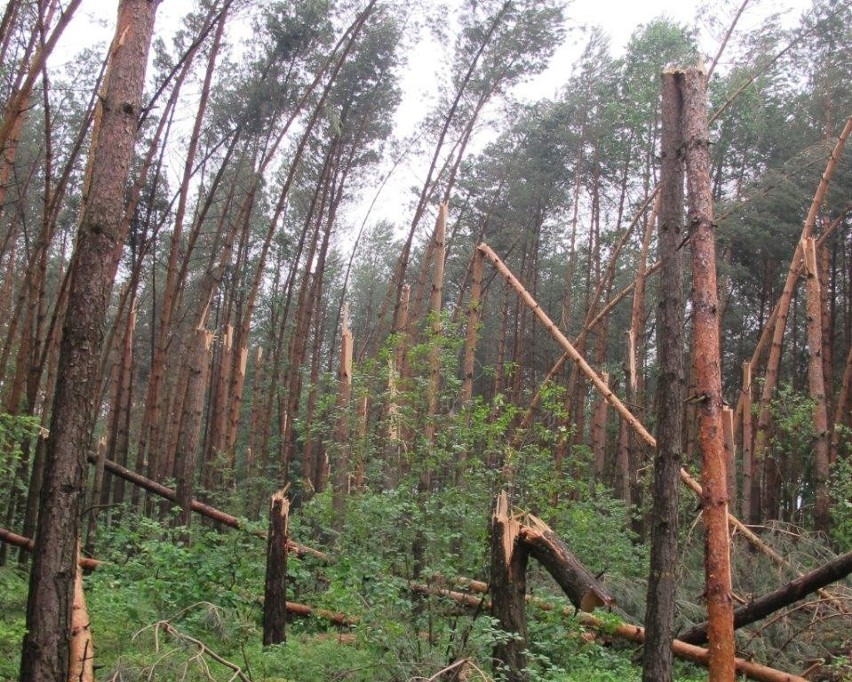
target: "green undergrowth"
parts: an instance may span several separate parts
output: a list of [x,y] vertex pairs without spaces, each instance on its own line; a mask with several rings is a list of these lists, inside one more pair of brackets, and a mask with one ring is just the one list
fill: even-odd
[[[457,661],[468,660],[469,679],[500,680],[489,663],[492,646],[502,634],[484,609],[463,609],[446,598],[417,595],[407,587],[415,572],[411,548],[424,515],[431,522],[421,577],[438,575],[486,578],[487,509],[474,515],[458,496],[448,494],[421,507],[401,490],[352,497],[346,509],[349,522],[337,533],[330,531],[330,498],[320,495],[292,516],[292,535],[307,544],[326,547],[338,559],[328,565],[314,558],[289,556],[289,600],[342,613],[358,621],[351,628],[337,629],[318,616],[290,621],[285,644],[264,648],[260,646],[265,542],[250,532],[218,531],[196,520],[187,543],[185,529],[134,516],[101,535],[97,557],[108,562],[86,577],[86,591],[96,648],[97,680],[134,682],[145,680],[237,680],[235,669],[216,662],[211,654],[236,665],[251,682],[384,681],[427,679]],[[571,617],[530,608],[529,680],[578,681],[640,680],[637,649],[603,635],[589,636]],[[22,569],[9,566],[0,571],[0,680],[16,680],[26,601],[26,577]],[[628,535],[620,534],[588,560],[608,563],[617,574],[636,559]],[[588,520],[580,505],[574,514],[556,519],[564,534],[580,537],[587,533]],[[538,569],[530,574],[530,588],[536,595],[566,606]],[[682,666],[676,679],[685,681],[703,679],[702,671]]]

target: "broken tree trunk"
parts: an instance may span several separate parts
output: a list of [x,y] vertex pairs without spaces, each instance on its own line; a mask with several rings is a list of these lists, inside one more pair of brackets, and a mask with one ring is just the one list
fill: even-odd
[[707,603],[711,682],[733,682],[736,674],[734,665],[735,651],[728,523],[728,500],[722,415],[721,366],[719,340],[719,316],[711,181],[710,176],[709,132],[706,107],[706,77],[702,68],[692,68],[683,72],[680,82],[684,105],[682,122],[685,149],[689,229],[692,245],[693,366],[698,400],[699,442],[702,459],[702,515],[706,529],[705,552],[705,597]]
[[[577,349],[556,326],[532,296],[522,285],[494,251],[484,242],[477,247],[492,263],[503,276],[508,284],[534,313],[563,349],[576,366],[602,394],[618,413],[645,443],[653,448],[657,447],[656,440],[615,394],[606,385]],[[790,563],[768,546],[753,532],[734,516],[728,512],[728,522],[756,549],[778,564],[790,568]],[[702,487],[685,469],[681,468],[679,474],[681,481],[699,497],[704,493]]]
[[517,541],[522,526],[510,513],[507,493],[503,491],[498,495],[491,521],[490,535],[491,539],[491,576],[490,591],[492,596],[491,613],[497,619],[500,629],[508,635],[496,643],[492,653],[495,670],[500,670],[509,682],[522,682],[527,679],[525,653],[527,646],[527,634],[525,606],[528,553],[525,547]]
[[[176,491],[161,484],[157,483],[123,467],[110,460],[104,460],[104,466],[106,471],[150,492],[173,502],[177,502],[177,495]],[[192,510],[223,525],[240,530],[245,530],[244,526],[238,518],[197,500],[193,499],[190,504]],[[330,561],[328,555],[315,549],[290,541],[287,550],[300,556],[309,555],[324,561]],[[95,454],[89,454],[89,461],[94,463],[96,459]],[[257,532],[262,537],[266,536],[261,532]]]
[[286,599],[289,502],[286,496],[286,490],[279,490],[271,498],[264,598],[263,619],[263,646],[283,643],[286,639]]
[[601,588],[594,576],[576,557],[552,529],[540,519],[532,515],[528,514],[520,527],[519,539],[530,555],[544,567],[566,594],[577,611],[591,612],[598,606],[612,607],[615,603],[615,599]]
[[[831,153],[805,220],[799,242],[794,252],[781,295],[770,319],[770,323],[774,320],[774,325],[768,323],[759,341],[754,355],[758,356],[758,351],[771,333],[771,345],[762,390],[755,437],[754,457],[762,469],[770,461],[767,455],[768,440],[771,417],[770,405],[778,379],[783,337],[796,283],[801,272],[802,250],[802,241],[812,235],[816,219],[826,195],[831,178],[842,155],[845,144],[852,131],[852,117],[849,117]],[[752,516],[750,520],[754,523],[761,523],[771,510],[762,509],[759,496],[752,495]],[[756,364],[758,357],[752,357],[752,366]],[[757,472],[755,472],[753,481],[757,479]]]
[[[757,621],[779,610],[832,583],[844,578],[852,572],[852,550],[804,575],[734,611],[734,628],[736,629]],[[692,644],[703,644],[707,639],[707,623],[701,623],[678,635],[679,640]]]

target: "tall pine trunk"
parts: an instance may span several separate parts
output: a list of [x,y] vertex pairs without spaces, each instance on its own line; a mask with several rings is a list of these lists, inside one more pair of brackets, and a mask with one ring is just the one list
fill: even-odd
[[121,229],[124,207],[124,192],[132,160],[146,67],[158,0],[125,0],[119,4],[116,37],[111,47],[111,65],[97,115],[85,179],[81,217],[60,353],[59,371],[50,432],[47,444],[44,480],[27,607],[27,628],[21,660],[20,682],[66,682],[70,667],[70,629],[80,523],[80,508],[87,467],[86,457],[93,429],[96,378],[104,333],[103,329],[116,270],[126,236]]
[[673,567],[678,560],[678,516],[684,387],[683,352],[683,328],[684,308],[682,288],[683,270],[681,250],[683,223],[683,170],[681,122],[683,103],[676,72],[665,72],[662,79],[662,123],[659,231],[659,253],[661,268],[657,331],[660,370],[657,385],[658,420],[655,452],[650,564],[645,615],[646,635],[643,657],[643,681],[648,682],[666,682],[672,679],[672,657],[671,648],[676,588]]
[[706,83],[704,71],[696,68],[685,71],[681,80],[684,106],[683,129],[686,163],[689,229],[692,243],[692,292],[693,326],[692,360],[695,376],[696,400],[698,404],[698,439],[702,460],[702,513],[706,530],[705,553],[705,596],[707,604],[710,682],[733,682],[735,675],[735,652],[728,524],[727,489],[722,414],[721,369],[714,227],[710,175],[709,134],[706,107]]

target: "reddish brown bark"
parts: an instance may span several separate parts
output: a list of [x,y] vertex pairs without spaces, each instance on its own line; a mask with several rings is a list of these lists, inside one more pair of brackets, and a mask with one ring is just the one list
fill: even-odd
[[507,495],[505,491],[498,496],[490,524],[491,564],[491,578],[489,588],[492,597],[491,612],[501,630],[508,635],[505,639],[500,639],[493,649],[492,657],[496,668],[511,682],[522,682],[527,679],[525,651],[528,647],[525,605],[528,552],[517,540],[522,525],[511,515]]
[[685,148],[689,229],[692,245],[692,278],[693,336],[692,351],[698,406],[698,437],[702,460],[702,514],[706,530],[705,553],[705,598],[707,603],[711,682],[733,682],[735,675],[735,652],[728,524],[726,462],[722,421],[721,368],[715,250],[708,128],[706,106],[706,77],[702,69],[691,69],[683,73],[681,83],[684,104],[683,133]]
[[213,335],[205,329],[200,328],[195,330],[188,354],[188,378],[186,384],[175,459],[175,469],[174,474],[177,481],[176,500],[181,509],[179,519],[180,525],[190,526],[198,447],[200,438],[205,394],[209,364],[210,347]]
[[345,498],[349,491],[349,483],[351,456],[349,424],[350,418],[349,414],[352,392],[353,337],[349,324],[348,309],[343,313],[340,355],[340,362],[338,374],[338,414],[335,435],[337,458],[333,465],[334,475],[334,485],[332,503],[334,514],[333,524],[337,530],[342,529],[345,519],[344,514]]

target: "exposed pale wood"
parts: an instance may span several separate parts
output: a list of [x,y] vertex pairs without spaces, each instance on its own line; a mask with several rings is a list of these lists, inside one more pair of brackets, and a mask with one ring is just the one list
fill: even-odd
[[75,578],[74,589],[74,597],[71,616],[70,666],[68,682],[94,682],[94,653],[93,640],[85,597],[80,559],[78,554],[78,565]]
[[527,679],[525,650],[529,647],[525,612],[526,574],[528,555],[526,547],[518,542],[521,525],[511,512],[506,491],[502,491],[497,497],[490,523],[491,563],[491,614],[497,620],[499,628],[510,636],[497,640],[492,653],[495,669],[500,669],[509,682],[522,682]]
[[737,477],[737,471],[736,467],[737,455],[733,429],[734,419],[734,412],[729,406],[725,405],[722,411],[722,421],[724,445],[726,460],[726,485],[728,496],[728,505],[730,509],[737,509],[737,491],[736,487]]

